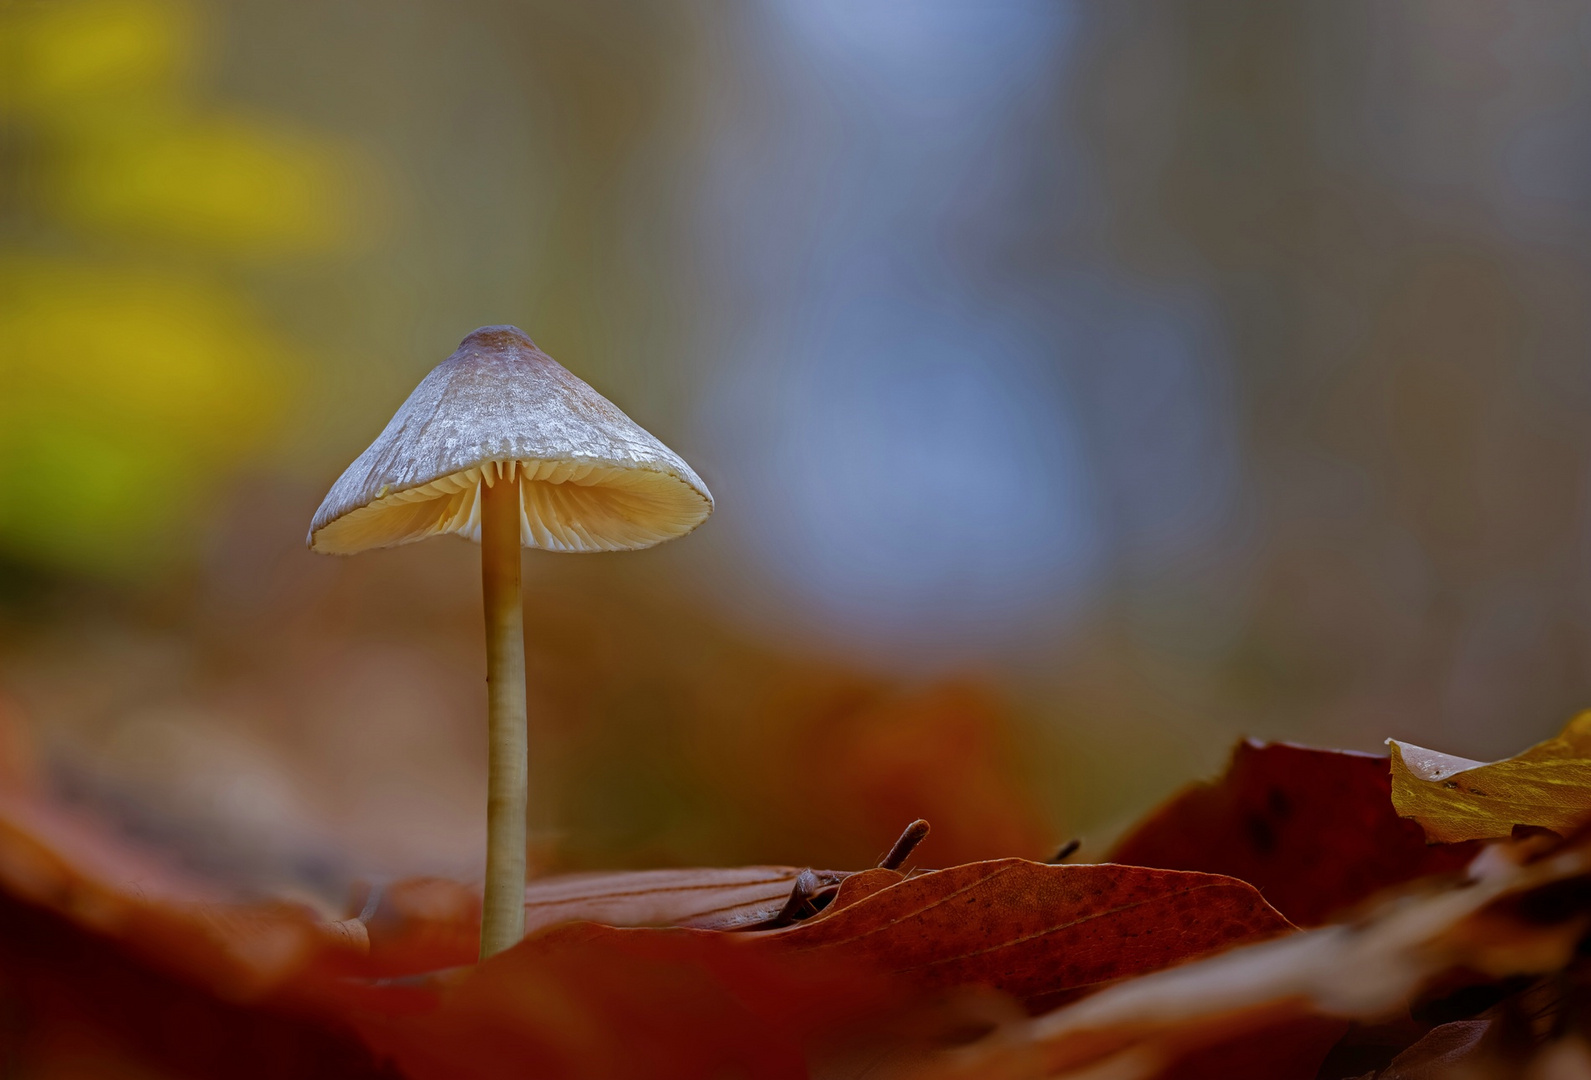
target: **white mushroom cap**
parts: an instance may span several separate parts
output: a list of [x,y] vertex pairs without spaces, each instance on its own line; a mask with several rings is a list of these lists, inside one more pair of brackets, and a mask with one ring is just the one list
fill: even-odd
[[705,484],[684,461],[597,392],[538,349],[527,335],[511,325],[478,328],[421,382],[380,435],[337,480],[312,520],[308,543],[317,553],[344,554],[403,544],[448,532],[480,540],[480,484],[518,483],[521,494],[521,543],[527,547],[573,552],[644,548],[688,533],[708,517],[715,504]]

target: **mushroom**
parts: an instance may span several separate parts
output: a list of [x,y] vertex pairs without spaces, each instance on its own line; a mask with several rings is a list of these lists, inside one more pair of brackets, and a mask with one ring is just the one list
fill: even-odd
[[709,516],[715,504],[705,484],[683,460],[581,380],[543,353],[524,332],[513,326],[487,326],[468,334],[456,351],[427,375],[372,444],[342,473],[313,517],[308,538],[312,551],[346,555],[454,532],[480,542],[486,633],[489,729],[488,846],[480,955],[483,959],[521,940],[524,920],[527,741],[520,547],[576,553],[646,548],[690,532]]

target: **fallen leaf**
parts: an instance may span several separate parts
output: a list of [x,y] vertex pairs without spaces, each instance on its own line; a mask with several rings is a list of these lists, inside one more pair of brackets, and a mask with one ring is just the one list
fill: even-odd
[[1573,1059],[1585,1054],[1585,1043],[1564,1033],[1584,1026],[1584,962],[1578,960],[1565,971],[1542,978],[1508,994],[1478,1015],[1435,1025],[1391,1059],[1381,1071],[1374,1073],[1374,1080],[1436,1080],[1456,1076],[1471,1080],[1514,1080],[1519,1077],[1583,1077],[1591,1074],[1591,1069]]
[[1392,799],[1398,813],[1419,822],[1430,842],[1448,842],[1509,836],[1517,825],[1541,828],[1567,835],[1591,816],[1591,711],[1573,718],[1562,733],[1511,758],[1484,764],[1388,739],[1391,752]]
[[291,980],[333,978],[359,970],[365,961],[363,942],[347,934],[345,926],[297,903],[229,903],[218,890],[188,878],[83,819],[27,795],[0,790],[0,893],[54,912],[117,941],[161,971],[192,979],[208,990],[232,1000],[263,999]]
[[[433,878],[401,882],[383,891],[371,915],[369,956],[346,922],[328,922],[299,904],[229,904],[174,878],[91,825],[25,800],[0,798],[0,1058],[29,1075],[56,1075],[68,1065],[82,1075],[395,1078],[501,1076],[679,1078],[727,1073],[771,1080],[806,1075],[807,1043],[894,1015],[914,1000],[899,985],[845,962],[812,963],[793,953],[750,946],[753,936],[705,930],[616,929],[583,922],[546,929],[484,965],[473,965],[475,941],[464,936],[468,966],[401,980],[370,977],[458,961],[464,928],[478,925],[479,899],[470,887]],[[618,914],[712,918],[764,897],[782,902],[794,870],[602,875],[531,887],[530,901],[564,916],[586,904],[624,906]],[[636,908],[638,881],[657,888],[672,909]]]
[[[269,1080],[291,1077],[307,1080],[395,1080],[391,1069],[380,1064],[355,1031],[336,1018],[300,1003],[235,999],[220,988],[236,988],[232,970],[219,953],[208,954],[219,970],[207,973],[191,966],[208,941],[191,927],[174,935],[142,918],[122,922],[119,930],[132,940],[121,941],[0,888],[0,1057],[9,1076],[92,1076],[175,1077]],[[176,944],[180,955],[156,964],[153,953]]]
[[[802,870],[794,867],[756,866],[735,868],[698,868],[568,874],[531,881],[526,888],[526,935],[567,922],[590,921],[617,927],[682,926],[735,931],[767,921],[783,909]],[[359,920],[349,920],[364,927],[373,972],[390,976],[471,964],[477,960],[481,911],[480,888],[443,878],[404,879],[374,891],[366,900]],[[842,871],[815,871],[818,881],[833,885],[849,876]]]
[[907,876],[898,871],[881,867],[861,871],[851,875],[841,882],[831,905],[816,917],[823,918],[841,910],[884,889],[890,888],[906,880]]
[[1487,1018],[1451,1022],[1435,1027],[1412,1046],[1395,1057],[1386,1069],[1376,1074],[1376,1080],[1441,1080],[1452,1075],[1467,1062],[1472,1062],[1491,1024]]
[[[1519,863],[1536,849],[1530,843],[1490,848],[1478,858],[1469,881],[1419,897],[1392,897],[1355,924],[1332,925],[1245,947],[1130,980],[1042,1016],[1007,1027],[921,1071],[920,1077],[998,1080],[1044,1076],[1110,1076],[1115,1080],[1224,1075],[1212,1070],[1225,1048],[1299,1039],[1298,1026],[1315,1020],[1322,1055],[1330,1025],[1352,1019],[1385,1020],[1444,974],[1462,969],[1495,979],[1557,971],[1570,961],[1591,920],[1591,844],[1582,842],[1531,862]],[[1208,1063],[1204,1070],[1182,1068],[1189,1061]]]
[[868,871],[845,882],[831,912],[788,928],[752,935],[802,952],[899,974],[924,987],[987,986],[1034,1005],[1076,995],[1110,981],[1155,970],[1217,949],[1287,933],[1293,927],[1247,884],[1225,876],[1112,865],[1047,865],[1018,858],[968,864],[891,881],[888,871]]
[[503,1077],[687,1080],[711,1076],[735,1076],[758,1080],[795,1080],[809,1076],[809,1059],[817,1044],[881,1024],[912,1002],[892,982],[844,963],[817,963],[777,950],[755,947],[750,936],[681,929],[616,929],[591,923],[556,927],[436,985],[425,1008],[387,1012],[380,998],[348,1014],[375,1050],[413,1080],[485,1080]]
[[1393,806],[1387,757],[1247,740],[1237,744],[1225,774],[1217,782],[1192,785],[1162,805],[1118,843],[1108,858],[1117,863],[1230,875],[1254,885],[1271,905],[1297,925],[1313,926],[1387,887],[1427,875],[1458,871],[1477,853],[1477,845],[1431,847],[1416,824],[1400,818]]
[[[1012,859],[917,874],[878,869],[847,876],[827,909],[788,929],[732,935],[700,930],[619,929],[588,923],[553,925],[493,960],[443,981],[433,1006],[392,1016],[367,1012],[354,1018],[376,1047],[416,1078],[494,1076],[512,1069],[540,1076],[694,1076],[730,1072],[751,1076],[804,1076],[813,1039],[834,1039],[861,1015],[896,1015],[911,999],[888,976],[920,990],[974,987],[1006,992],[1034,1004],[1249,939],[1287,932],[1290,926],[1243,883],[1210,875],[1109,866],[1051,866]],[[636,893],[635,885],[668,881],[657,875],[618,874],[570,880],[546,908],[567,914],[596,899]],[[720,874],[716,885],[768,887],[769,874],[754,869]],[[713,879],[695,870],[673,879],[688,886]]]
[[[1547,836],[1485,847],[1461,888],[1441,880],[1366,912],[1356,923],[1297,933],[1250,885],[1225,875],[1121,865],[1046,865],[1011,858],[910,874],[881,869],[826,877],[820,891],[828,906],[789,928],[733,934],[703,929],[618,928],[564,919],[599,912],[615,920],[752,925],[783,903],[801,872],[784,867],[584,875],[533,884],[526,901],[545,925],[518,946],[479,966],[472,962],[478,899],[470,886],[433,879],[400,882],[381,893],[363,920],[330,921],[301,904],[230,904],[34,799],[3,797],[0,806],[0,1046],[31,1075],[66,1064],[81,1074],[398,1077],[431,1080],[521,1075],[671,1080],[704,1074],[794,1079],[822,1064],[836,1077],[877,1076],[883,1062],[901,1077],[1081,1075],[1149,1078],[1310,1076],[1350,1020],[1381,1021],[1459,970],[1481,983],[1562,970],[1591,924],[1591,843],[1577,840],[1546,854]],[[1081,998],[1031,1021],[978,995],[1008,995],[1032,1009]],[[989,1007],[964,1011],[963,992]]]
[[[125,941],[90,931],[61,914],[0,893],[0,1050],[8,1067],[25,1076],[91,1075],[379,1080],[516,1076],[676,1080],[713,1074],[772,1080],[807,1076],[807,1054],[824,1039],[883,1025],[914,1001],[895,986],[864,971],[748,947],[740,935],[681,930],[619,930],[585,923],[554,929],[480,965],[405,983],[357,978],[322,979],[302,966],[265,992],[238,1001],[216,988],[191,945],[178,964],[157,964],[150,951],[169,937]],[[248,924],[264,940],[272,935],[264,921]]]
[[[803,869],[776,865],[729,868],[668,869],[563,875],[531,882],[526,889],[526,932],[568,921],[587,920],[620,927],[659,926],[683,926],[727,930],[762,921],[780,911]],[[847,876],[839,871],[816,871],[821,880],[835,883]]]

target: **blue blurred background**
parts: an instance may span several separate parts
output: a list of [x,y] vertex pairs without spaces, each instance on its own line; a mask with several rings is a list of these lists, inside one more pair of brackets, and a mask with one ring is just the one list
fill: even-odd
[[12,773],[239,887],[335,894],[356,876],[480,872],[485,749],[477,550],[453,539],[339,560],[309,554],[303,532],[324,491],[425,373],[478,324],[513,322],[691,461],[719,497],[718,514],[690,539],[633,556],[526,556],[538,867],[705,862],[865,863],[917,814],[935,821],[929,861],[1045,851],[1075,833],[1093,846],[1179,783],[1215,770],[1238,734],[1375,750],[1388,735],[1490,759],[1545,736],[1591,700],[1591,437],[1591,4],[1470,0],[1093,4],[779,0],[751,4],[391,0],[18,0],[0,7],[0,699]]

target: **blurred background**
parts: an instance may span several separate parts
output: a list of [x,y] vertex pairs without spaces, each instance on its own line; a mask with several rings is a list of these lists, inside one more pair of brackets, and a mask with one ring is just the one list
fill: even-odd
[[1122,824],[1186,781],[1215,772],[1240,734],[1370,750],[1392,735],[1474,758],[1501,757],[1557,730],[1591,692],[1591,3],[1482,0],[1148,3],[771,0],[746,4],[399,0],[9,0],[0,10],[0,771],[243,893],[294,888],[335,901],[353,881],[419,873],[478,875],[484,847],[485,700],[477,548],[455,537],[339,560],[305,550],[307,522],[328,487],[422,377],[476,325],[512,322],[688,459],[715,490],[718,513],[691,538],[640,554],[526,557],[534,863],[541,869],[705,863],[870,864],[913,816],[933,821],[924,863],[1049,851],[1075,834],[1096,854]]

